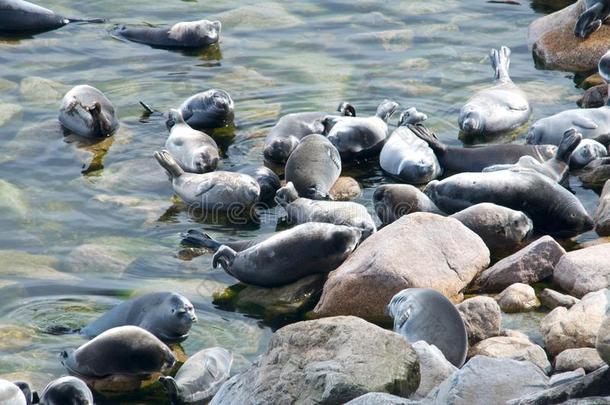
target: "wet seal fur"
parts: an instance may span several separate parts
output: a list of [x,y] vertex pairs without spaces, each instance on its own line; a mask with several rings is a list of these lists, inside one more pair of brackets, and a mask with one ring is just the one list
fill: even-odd
[[204,92],[198,93],[190,97],[182,103],[179,108],[184,119],[188,125],[195,129],[200,130],[220,128],[226,127],[232,124],[234,120],[234,102],[227,91],[217,89],[211,89]]
[[73,405],[93,405],[94,401],[93,394],[85,382],[78,378],[71,376],[65,376],[50,382],[43,391],[40,397],[40,405],[64,405],[68,404]]
[[221,31],[221,21],[210,21],[205,19],[200,21],[180,22],[175,24],[169,28],[151,27],[127,26],[123,25],[117,28],[116,33],[119,36],[133,42],[142,43],[152,46],[167,48],[202,48],[218,42]]
[[64,128],[70,132],[80,136],[92,138],[101,138],[108,137],[114,134],[119,126],[117,114],[113,105],[101,91],[89,85],[77,85],[65,94],[62,100],[58,119]]

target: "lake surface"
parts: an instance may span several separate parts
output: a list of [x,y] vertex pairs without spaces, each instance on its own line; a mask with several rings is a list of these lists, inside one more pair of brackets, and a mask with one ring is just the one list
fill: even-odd
[[[444,142],[459,146],[457,118],[460,107],[474,91],[490,83],[493,74],[486,57],[490,48],[505,45],[512,49],[511,76],[529,95],[534,108],[533,120],[573,107],[582,90],[576,88],[571,73],[536,70],[525,40],[529,22],[553,8],[541,3],[522,0],[520,5],[498,4],[467,0],[412,0],[407,2],[351,1],[346,0],[271,2],[238,1],[204,2],[113,0],[86,3],[63,0],[49,0],[44,5],[64,15],[108,18],[107,25],[72,25],[28,39],[0,41],[0,343],[0,377],[30,380],[39,391],[50,380],[66,373],[57,358],[60,350],[76,348],[86,341],[78,335],[53,335],[46,332],[56,326],[79,328],[132,295],[152,291],[175,290],[193,301],[199,320],[182,346],[187,354],[218,345],[235,352],[234,372],[244,368],[265,349],[273,328],[258,318],[214,307],[211,294],[237,282],[220,269],[212,270],[210,253],[186,261],[181,254],[180,233],[196,227],[220,239],[250,238],[274,232],[282,212],[278,207],[266,212],[260,224],[235,225],[210,223],[173,202],[171,185],[151,154],[163,147],[167,133],[161,118],[141,119],[140,99],[162,110],[175,107],[192,94],[211,88],[225,88],[235,100],[236,128],[221,139],[223,157],[218,169],[232,170],[261,165],[263,138],[281,114],[322,109],[331,113],[343,99],[352,102],[361,115],[370,115],[385,98],[399,102],[401,111],[413,105],[429,116],[428,124]],[[76,84],[90,84],[102,90],[118,109],[122,127],[114,137],[94,145],[63,137],[56,119],[61,96]],[[205,18],[222,20],[221,45],[203,52],[174,52],[118,40],[109,34],[116,24],[133,23],[168,24]],[[378,184],[393,183],[374,162],[343,171],[359,180],[364,192],[357,200],[372,210],[371,195]],[[597,204],[597,195],[573,178],[570,184],[592,214]],[[155,393],[142,393],[111,402],[130,404],[150,402]],[[594,232],[579,236],[577,243],[596,239]],[[510,327],[519,328],[519,321],[511,316]]]

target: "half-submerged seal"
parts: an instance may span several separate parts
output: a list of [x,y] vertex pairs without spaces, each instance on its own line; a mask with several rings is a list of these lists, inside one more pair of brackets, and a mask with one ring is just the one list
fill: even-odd
[[175,24],[169,28],[138,26],[120,26],[116,32],[119,36],[131,41],[145,44],[157,47],[170,48],[202,48],[218,42],[221,30],[221,21],[210,21],[205,19],[197,21],[181,22]]
[[78,378],[71,376],[65,376],[52,381],[46,386],[41,395],[39,404],[44,405],[64,405],[68,404],[73,405],[93,405],[94,401],[93,394],[85,382]]
[[114,107],[108,99],[100,90],[88,85],[78,85],[73,88],[66,94],[62,100],[59,115],[59,120],[63,127],[72,133],[80,136],[94,138],[101,138],[113,135],[119,126],[119,121]]
[[27,404],[25,396],[21,389],[15,384],[7,380],[0,379],[0,404],[13,405],[25,405]]
[[209,129],[222,128],[228,126],[233,123],[234,117],[234,103],[231,97],[226,91],[217,89],[211,89],[194,95],[185,100],[179,108],[184,119],[188,125],[195,129],[202,130]]

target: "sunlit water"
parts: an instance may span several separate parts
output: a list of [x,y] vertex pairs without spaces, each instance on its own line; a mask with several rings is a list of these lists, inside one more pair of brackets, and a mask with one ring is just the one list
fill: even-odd
[[[0,376],[30,380],[38,390],[48,381],[65,373],[57,358],[60,350],[78,347],[85,340],[77,335],[55,336],[44,332],[57,325],[79,328],[131,295],[149,291],[170,290],[182,293],[194,302],[199,319],[183,347],[187,354],[218,344],[236,353],[235,372],[248,365],[265,347],[273,329],[259,319],[214,307],[211,294],[237,282],[221,270],[212,270],[210,253],[189,261],[178,259],[180,233],[195,226],[219,238],[250,238],[274,232],[281,210],[271,208],[260,225],[212,224],[173,204],[171,185],[151,155],[163,145],[167,132],[159,117],[141,121],[140,99],[161,109],[178,106],[186,97],[209,88],[225,88],[235,100],[236,122],[235,133],[220,140],[224,154],[219,169],[232,170],[261,164],[263,138],[281,114],[311,110],[333,111],[341,100],[350,100],[362,115],[371,114],[383,99],[393,99],[404,109],[414,105],[429,116],[429,124],[447,144],[460,145],[456,121],[459,108],[474,90],[490,83],[492,72],[486,56],[490,48],[506,45],[512,48],[511,77],[530,95],[536,119],[574,106],[579,93],[569,73],[536,70],[525,42],[528,23],[551,8],[522,0],[520,5],[450,0],[395,1],[224,2],[130,1],[76,2],[53,0],[44,5],[68,16],[106,17],[110,22],[102,25],[73,25],[28,39],[0,41],[0,123],[3,111],[18,111],[0,130],[0,199]],[[114,138],[90,146],[73,139],[64,139],[56,121],[60,98],[71,86],[86,83],[99,88],[114,102],[121,119],[121,128]],[[117,23],[167,23],[217,17],[224,23],[220,47],[196,53],[173,52],[119,40],[108,34]],[[385,176],[375,162],[343,172],[356,177],[365,191],[358,200],[372,210],[371,197],[376,185],[396,181]],[[592,214],[597,204],[597,195],[572,179],[572,188]],[[142,403],[144,394],[134,395],[123,403]],[[579,242],[597,238],[591,233],[581,236]],[[510,327],[519,328],[519,322],[511,318]]]

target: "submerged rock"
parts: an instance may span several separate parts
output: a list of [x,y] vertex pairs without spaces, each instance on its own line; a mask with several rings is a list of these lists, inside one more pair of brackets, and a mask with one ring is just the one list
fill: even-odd
[[507,313],[529,311],[539,306],[540,304],[536,296],[535,291],[531,286],[521,283],[514,283],[501,292],[496,299],[502,310]]
[[22,97],[27,101],[35,104],[52,105],[58,105],[64,94],[68,90],[68,86],[50,79],[34,76],[30,76],[21,80],[20,85],[20,92]]
[[216,18],[221,21],[225,27],[233,29],[245,29],[249,30],[262,29],[274,29],[289,28],[305,24],[299,19],[286,10],[286,9],[281,3],[271,2],[264,2],[253,5],[246,5],[228,10],[216,15]]
[[478,296],[465,300],[456,306],[461,315],[467,330],[469,343],[471,346],[478,342],[500,334],[502,317],[501,310],[498,304],[493,298],[484,296]]
[[591,292],[606,288],[610,285],[610,243],[605,243],[570,252],[563,256],[557,265],[554,272],[553,279],[562,289],[571,295],[579,298]]
[[21,105],[5,103],[0,103],[0,127],[4,126],[12,120],[16,116],[21,113],[23,109]]

